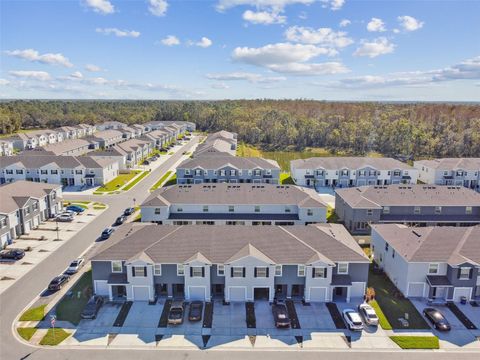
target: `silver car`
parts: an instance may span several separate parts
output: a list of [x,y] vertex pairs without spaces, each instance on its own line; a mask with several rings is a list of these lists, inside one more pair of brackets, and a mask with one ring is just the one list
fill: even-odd
[[379,320],[379,319],[373,307],[366,303],[363,303],[358,306],[358,310],[359,312],[362,316],[366,324],[372,326],[378,326]]
[[363,325],[362,320],[359,314],[355,310],[351,309],[345,309],[343,312],[343,317],[349,329],[353,331],[362,331],[363,329]]

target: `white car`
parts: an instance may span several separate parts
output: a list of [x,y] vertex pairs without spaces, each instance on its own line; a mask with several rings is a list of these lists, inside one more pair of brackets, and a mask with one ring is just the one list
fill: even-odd
[[353,331],[362,331],[363,329],[363,325],[362,320],[359,314],[359,313],[352,309],[347,309],[343,310],[343,317],[349,329]]
[[379,320],[377,315],[374,309],[370,305],[366,303],[363,303],[358,306],[358,310],[359,312],[362,316],[366,324],[372,326],[378,326]]
[[67,274],[73,274],[77,273],[80,268],[84,265],[84,258],[77,258],[76,260],[72,261],[66,271]]
[[56,220],[60,222],[70,222],[74,220],[74,216],[72,214],[68,213],[63,213],[56,217]]

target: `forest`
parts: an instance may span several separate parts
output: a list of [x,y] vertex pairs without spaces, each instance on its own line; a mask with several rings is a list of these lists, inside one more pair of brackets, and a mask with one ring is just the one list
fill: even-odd
[[308,147],[324,148],[333,153],[340,152],[356,155],[377,152],[387,156],[402,156],[411,158],[430,157],[480,157],[480,104],[347,102],[326,102],[325,101],[301,100],[235,100],[213,101],[158,101],[44,100],[16,100],[0,102],[0,133],[5,134],[13,133],[23,129],[52,128],[64,125],[72,125],[84,122],[92,124],[113,120],[124,122],[129,124],[146,122],[154,120],[183,120],[195,122],[198,130],[205,131],[227,130],[237,132],[240,141],[256,146],[265,151],[286,150],[302,150]]

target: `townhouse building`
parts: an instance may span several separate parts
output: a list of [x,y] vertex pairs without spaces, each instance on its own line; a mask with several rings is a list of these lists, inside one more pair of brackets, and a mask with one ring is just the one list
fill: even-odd
[[80,156],[99,148],[99,143],[86,140],[87,139],[78,139],[72,138],[59,143],[51,144],[46,146],[23,152],[24,155],[49,154],[60,156]]
[[0,140],[0,156],[12,156],[14,153],[14,149],[13,142],[9,140]]
[[158,296],[199,300],[223,299],[227,302],[263,300],[273,301],[275,296],[303,299],[307,302],[347,301],[364,296],[368,276],[369,260],[351,235],[340,224],[321,224],[288,227],[274,226],[244,226],[233,228],[229,226],[182,226],[131,223],[122,225],[92,258],[92,270],[94,293],[112,300],[151,301]]
[[419,185],[365,186],[353,188],[337,189],[335,197],[335,211],[339,218],[352,233],[361,234],[366,234],[370,232],[370,223],[400,223],[414,226],[441,225],[467,226],[480,223],[480,194],[472,190],[463,187],[430,185]]
[[146,133],[145,132],[144,137],[151,140],[154,144],[156,149],[160,149],[162,148],[174,140],[172,137],[171,133],[169,133],[163,130],[154,130]]
[[186,121],[151,121],[144,124],[143,125],[151,129],[152,130],[160,130],[172,125],[173,124],[175,124],[181,127],[181,132],[188,132],[186,131],[192,132],[196,130],[196,126],[195,123]]
[[128,126],[126,127],[121,129],[118,131],[122,132],[122,137],[125,139],[134,139],[139,137],[142,136],[143,132],[142,129],[141,129]]
[[22,180],[79,187],[88,186],[98,186],[108,182],[117,176],[119,172],[118,163],[112,159],[103,159],[90,156],[81,156],[77,157],[71,156],[39,155],[32,156],[20,155],[15,156],[5,157],[0,158],[0,183],[7,183]]
[[63,135],[53,130],[37,130],[21,133],[17,133],[8,140],[12,141],[14,148],[19,149],[17,150],[33,149],[55,143],[63,141]]
[[179,165],[176,170],[178,184],[215,183],[227,182],[230,183],[264,183],[279,184],[280,168],[276,161],[267,159],[250,157],[239,157],[228,155],[220,154],[215,156],[203,156],[195,157],[186,160]]
[[39,183],[33,183],[20,180],[15,182],[0,186],[0,249],[12,243],[13,239],[29,232],[47,219],[55,216],[62,211],[62,190],[60,185]]
[[437,227],[409,228],[403,225],[395,224],[382,224],[380,225],[372,225],[372,248],[375,262],[383,270],[402,293],[408,298],[425,298],[438,302],[452,301],[459,302],[463,297],[469,300],[480,297],[480,249],[478,242],[480,235],[480,226],[460,227]]
[[122,151],[126,154],[126,167],[131,168],[137,166],[141,161],[149,156],[153,152],[154,148],[154,143],[147,138],[141,138],[128,140],[122,143],[120,143],[114,146],[115,149]]
[[99,124],[97,124],[96,127],[98,131],[115,130],[119,130],[124,128],[128,126],[127,125],[123,123],[116,121],[109,121]]
[[55,129],[54,129],[57,133],[61,134],[64,140],[72,139],[76,139],[85,136],[86,131],[83,128],[75,126],[62,126]]
[[96,130],[96,126],[94,125],[87,124],[83,123],[76,125],[73,126],[78,129],[77,130],[79,137],[89,136],[93,134]]
[[226,154],[236,156],[237,144],[237,134],[223,130],[218,132],[208,135],[204,142],[198,145],[193,155],[196,156],[205,156],[219,154]]
[[313,187],[337,187],[342,188],[346,187],[370,185],[409,184],[417,184],[418,170],[404,163],[392,158],[347,157],[314,157],[314,158],[291,160],[290,165],[292,178],[297,185]]
[[160,224],[181,225],[303,225],[313,223],[326,223],[327,205],[321,201],[317,193],[313,190],[290,185],[257,184],[235,184],[219,183],[217,184],[208,184],[176,185],[158,189],[149,196],[141,206],[141,221]]
[[444,158],[440,159],[415,161],[414,166],[419,172],[419,180],[424,183],[428,184],[443,185],[449,185],[462,186],[480,191],[480,158]]
[[87,137],[86,140],[92,142],[97,142],[100,148],[105,148],[103,149],[109,148],[125,140],[121,131],[117,130],[105,130],[96,132],[91,136]]

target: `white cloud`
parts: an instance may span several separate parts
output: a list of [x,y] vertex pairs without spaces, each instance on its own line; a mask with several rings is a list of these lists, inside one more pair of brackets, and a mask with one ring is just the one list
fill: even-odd
[[98,28],[97,27],[96,32],[105,34],[106,35],[110,35],[112,34],[118,37],[127,37],[136,38],[140,36],[140,32],[132,30],[122,30],[115,28]]
[[370,22],[367,25],[367,30],[370,32],[385,32],[386,30],[385,24],[382,19],[376,18],[371,18]]
[[345,0],[321,0],[322,3],[324,3],[323,7],[325,8],[329,8],[333,11],[335,11],[340,10],[343,6],[345,2]]
[[163,45],[170,46],[180,45],[180,41],[176,36],[172,35],[169,35],[160,41]]
[[6,79],[0,78],[0,85],[2,86],[10,84],[10,81]]
[[83,78],[83,74],[79,71],[77,71],[73,72],[70,76],[72,78],[77,79],[81,79]]
[[351,24],[351,21],[347,19],[344,19],[340,21],[339,26],[341,27],[345,27]]
[[103,14],[109,14],[114,13],[115,9],[111,2],[107,0],[85,0],[85,4],[89,7],[93,9],[95,12]]
[[266,25],[275,24],[281,24],[286,22],[286,17],[276,12],[264,11],[259,11],[255,12],[250,10],[248,10],[243,13],[243,19],[254,24],[262,24]]
[[400,30],[396,28],[395,28],[391,31],[394,31],[392,32],[396,34],[400,33]]
[[340,48],[345,47],[353,43],[352,39],[348,37],[346,32],[336,32],[329,28],[321,28],[315,29],[307,27],[294,26],[289,28],[285,31],[285,35],[286,39],[290,41],[303,43],[308,44],[319,44],[331,46],[336,48]]
[[346,66],[339,62],[326,62],[324,63],[295,63],[279,64],[275,64],[270,67],[271,70],[274,71],[287,74],[304,76],[321,75],[325,75],[340,74],[345,73],[350,71]]
[[226,81],[247,81],[251,83],[272,83],[286,80],[286,78],[278,76],[277,77],[273,76],[265,76],[260,74],[245,72],[233,72],[231,73],[221,73],[207,74],[206,77],[211,80]]
[[213,43],[210,39],[206,37],[202,37],[200,41],[196,42],[191,42],[188,44],[193,45],[200,47],[205,48],[206,48],[210,47]]
[[25,78],[42,81],[46,81],[51,80],[51,78],[50,74],[44,71],[29,71],[20,70],[16,71],[9,71],[9,75],[19,78]]
[[109,83],[110,82],[106,79],[102,77],[95,77],[97,78],[88,79],[88,80],[91,84],[98,85],[104,85]]
[[167,11],[168,6],[168,2],[165,0],[149,0],[149,5],[148,9],[150,13],[156,16],[165,16]]
[[374,58],[381,55],[392,53],[394,52],[395,44],[390,43],[388,39],[384,37],[380,37],[371,41],[363,40],[361,41],[361,45],[354,53],[355,56],[367,56],[371,58]]
[[[258,9],[271,9],[279,12],[283,11],[285,7],[289,5],[300,4],[309,5],[317,0],[219,0],[215,8],[219,11],[224,11],[231,8],[239,6],[250,6],[254,7]],[[332,0],[335,1],[344,1],[342,0]]]
[[401,27],[406,31],[415,31],[423,27],[424,23],[424,22],[418,20],[413,17],[407,15],[405,16],[400,16],[397,18],[399,22]]
[[94,72],[98,72],[102,71],[102,68],[96,65],[92,64],[88,64],[84,66],[87,71]]
[[229,89],[230,87],[230,86],[224,83],[215,83],[210,86],[214,89]]
[[55,65],[59,65],[67,67],[72,67],[73,65],[65,56],[60,53],[50,53],[40,54],[37,50],[31,49],[25,49],[23,50],[4,51],[7,55],[12,56],[26,60],[34,62],[39,62],[39,63]]

